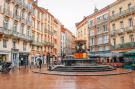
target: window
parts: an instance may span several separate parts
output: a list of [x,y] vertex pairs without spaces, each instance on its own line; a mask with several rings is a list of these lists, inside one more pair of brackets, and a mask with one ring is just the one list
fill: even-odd
[[98,44],[102,44],[102,37],[100,35],[98,38]]
[[134,42],[134,35],[129,35],[130,42]]
[[27,43],[25,42],[23,42],[23,51],[27,51],[26,50]]
[[113,44],[115,47],[116,43],[116,38],[113,38]]
[[101,17],[97,17],[97,22],[101,20]]
[[129,27],[132,27],[133,25],[133,19],[131,17],[128,21],[129,23]]
[[90,32],[90,36],[93,36],[94,35],[94,31],[92,29]]
[[104,44],[108,43],[108,38],[110,38],[106,35],[105,34],[103,39],[104,43]]
[[120,15],[122,12],[122,8],[123,7],[119,8]]
[[91,38],[90,43],[91,46],[94,45],[94,38]]
[[84,35],[86,35],[86,29],[84,29]]
[[107,26],[108,25],[103,25],[104,32],[107,32],[108,31]]
[[89,26],[92,26],[93,24],[93,20],[90,20],[89,22]]
[[24,14],[25,12],[23,10],[21,15],[22,19],[25,19],[25,15]]
[[17,16],[19,15],[18,11],[18,7],[16,5],[14,15]]
[[30,22],[31,22],[31,16],[32,15],[28,14],[27,21]]
[[21,25],[21,29],[20,33],[23,34],[24,34],[24,24]]
[[121,44],[124,44],[124,37],[119,38],[121,39]]
[[100,27],[97,27],[97,31],[99,35],[101,32],[101,31]]
[[112,24],[112,29],[113,31],[116,30],[115,24]]
[[7,48],[7,40],[4,39],[3,42],[3,48]]
[[17,22],[14,22],[13,29],[14,32],[17,32]]
[[16,41],[13,41],[13,48],[16,48]]
[[112,15],[116,14],[115,13],[115,11],[112,11]]
[[124,28],[124,24],[122,20],[120,23],[120,28]]
[[104,14],[103,17],[104,20],[107,20],[108,18],[108,14]]
[[28,27],[26,34],[28,36],[30,36],[30,28]]
[[7,18],[4,18],[3,27],[6,29],[8,29],[9,22]]
[[128,4],[128,8],[130,11],[131,7],[131,3]]

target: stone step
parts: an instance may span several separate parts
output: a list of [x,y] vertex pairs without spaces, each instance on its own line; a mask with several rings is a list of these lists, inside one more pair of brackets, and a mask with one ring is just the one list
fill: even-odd
[[58,66],[54,68],[53,71],[57,71],[66,72],[97,72],[100,71],[98,72],[103,71],[110,71],[116,69],[111,66]]

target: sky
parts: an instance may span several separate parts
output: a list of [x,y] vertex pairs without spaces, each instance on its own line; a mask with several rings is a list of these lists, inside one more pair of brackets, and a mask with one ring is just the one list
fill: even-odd
[[37,0],[39,1],[38,5],[39,3],[39,6],[44,7],[46,10],[47,8],[49,12],[53,14],[55,18],[56,18],[68,29],[75,34],[76,32],[76,30],[75,23],[79,22],[84,18],[82,17],[87,16],[93,13],[95,7],[98,7],[96,8],[100,9],[106,6],[115,1],[117,0]]

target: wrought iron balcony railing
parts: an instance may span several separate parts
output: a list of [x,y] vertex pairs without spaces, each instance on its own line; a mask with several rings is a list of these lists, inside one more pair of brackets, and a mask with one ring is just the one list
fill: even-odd
[[130,26],[126,28],[126,32],[131,32],[135,31],[135,26]]
[[116,50],[123,49],[135,48],[135,42],[128,42],[126,43],[120,44],[113,46],[112,45],[112,50]]
[[8,35],[8,36],[12,34],[12,30],[11,30],[6,27],[0,27],[0,33],[5,34],[3,35]]
[[122,17],[130,14],[135,13],[135,6],[131,6],[133,7],[127,9],[127,10],[122,11],[119,13],[113,14],[115,15],[110,16],[110,20],[112,21]]

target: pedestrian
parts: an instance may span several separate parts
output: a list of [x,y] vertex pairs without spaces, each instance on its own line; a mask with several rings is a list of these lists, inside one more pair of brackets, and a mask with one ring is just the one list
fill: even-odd
[[50,53],[47,53],[46,60],[47,68],[49,71],[50,61]]
[[39,62],[39,67],[41,70],[42,62],[41,57],[40,56],[38,60]]

